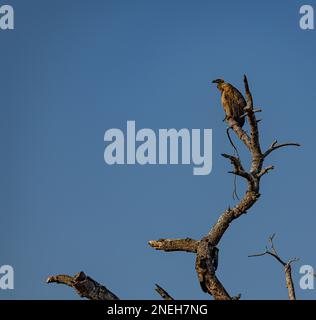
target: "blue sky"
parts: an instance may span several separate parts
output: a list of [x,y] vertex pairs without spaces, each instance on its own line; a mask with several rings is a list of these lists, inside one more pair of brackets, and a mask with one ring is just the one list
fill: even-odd
[[[194,269],[195,256],[187,253],[165,253],[152,250],[147,244],[148,240],[166,237],[191,237],[197,239],[206,234],[224,209],[233,204],[230,165],[219,154],[232,151],[225,134],[224,116],[218,92],[210,80],[222,77],[242,90],[242,75],[247,73],[256,105],[262,109],[260,128],[263,150],[276,138],[281,142],[296,141],[303,145],[300,149],[291,148],[278,151],[267,160],[267,165],[273,164],[277,168],[262,180],[260,200],[248,213],[233,224],[220,243],[220,260],[218,276],[232,296],[241,293],[244,299],[287,299],[287,294],[282,266],[269,257],[250,259],[247,255],[264,249],[268,236],[275,232],[277,249],[285,260],[296,256],[302,259],[292,267],[298,299],[315,299],[315,290],[305,291],[299,289],[299,267],[305,263],[316,267],[314,202],[315,196],[315,81],[316,33],[299,29],[299,9],[306,1],[164,1],[47,1],[39,0],[10,1],[15,10],[15,31],[0,31],[1,87],[0,139],[2,148],[0,189],[1,199],[0,265],[11,264],[15,271],[15,290],[0,290],[0,299],[78,299],[70,288],[44,283],[47,276],[60,273],[74,274],[82,270],[124,299],[160,299],[154,291],[154,283],[159,283],[177,299],[209,299],[200,289]],[[190,166],[107,166],[103,159],[105,130],[112,128],[126,128],[126,120],[135,120],[137,128],[202,128],[213,128],[213,171],[208,176],[193,176]],[[247,163],[247,154],[241,150],[242,159]],[[239,194],[245,186],[239,182]],[[315,0],[308,2],[316,7]]]

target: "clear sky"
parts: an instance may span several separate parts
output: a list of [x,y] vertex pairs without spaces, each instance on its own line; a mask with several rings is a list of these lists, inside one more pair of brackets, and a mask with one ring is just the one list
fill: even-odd
[[[158,283],[177,299],[208,299],[199,286],[194,268],[195,258],[193,254],[156,252],[148,246],[147,241],[164,237],[191,237],[197,239],[206,234],[224,209],[235,203],[232,197],[232,180],[230,163],[219,155],[232,151],[225,134],[224,114],[220,102],[219,93],[210,80],[223,78],[243,90],[242,76],[247,73],[256,105],[262,109],[260,128],[263,150],[276,138],[281,142],[296,141],[302,144],[301,148],[282,149],[268,158],[266,165],[275,164],[275,170],[262,179],[261,198],[248,214],[235,221],[220,243],[218,276],[232,296],[241,293],[243,299],[287,299],[283,267],[269,257],[248,259],[248,254],[263,250],[269,235],[277,233],[276,244],[280,254],[285,260],[296,256],[302,259],[292,267],[298,298],[315,299],[316,290],[304,291],[299,288],[299,267],[305,263],[316,267],[315,236],[315,169],[316,31],[304,31],[299,28],[299,9],[306,1],[287,0],[271,1],[165,1],[77,1],[9,0],[15,10],[15,31],[0,31],[1,87],[1,107],[0,128],[1,150],[0,208],[1,212],[0,265],[11,264],[15,271],[15,290],[0,290],[0,299],[78,299],[72,289],[62,286],[45,284],[47,276],[60,273],[73,274],[81,270],[108,287],[120,297],[128,299],[160,299],[154,291],[154,283]],[[127,120],[135,120],[137,128],[201,128],[213,128],[213,169],[210,175],[193,177],[192,166],[183,165],[149,166],[107,166],[103,160],[105,130],[112,128],[125,129]],[[242,194],[244,184],[240,181],[238,193]],[[247,154],[241,151],[243,161],[247,160]],[[308,0],[309,4],[316,6],[316,0]]]

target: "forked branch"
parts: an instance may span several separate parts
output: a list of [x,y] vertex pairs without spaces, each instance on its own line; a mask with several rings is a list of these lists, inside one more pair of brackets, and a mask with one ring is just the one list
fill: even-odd
[[292,263],[297,261],[300,259],[296,258],[291,259],[287,262],[286,262],[282,259],[280,257],[275,248],[273,240],[274,240],[275,234],[274,234],[270,237],[269,238],[269,242],[270,248],[266,247],[266,249],[264,252],[255,254],[249,255],[249,257],[258,257],[266,255],[269,255],[276,259],[284,268],[286,284],[286,286],[288,290],[288,295],[290,300],[296,300],[296,297],[294,285],[292,277],[291,266]]
[[274,151],[280,148],[291,146],[295,146],[299,147],[301,145],[297,143],[293,143],[289,142],[289,143],[278,144],[277,140],[275,140],[268,149],[263,155],[264,159],[265,158]]

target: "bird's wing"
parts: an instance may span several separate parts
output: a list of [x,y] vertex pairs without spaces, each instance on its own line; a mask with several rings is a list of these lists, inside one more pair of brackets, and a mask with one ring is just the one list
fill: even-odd
[[241,126],[244,124],[244,118],[241,118],[244,112],[243,110],[246,105],[246,102],[243,96],[239,91],[239,90],[234,87],[230,85],[225,91],[225,99],[228,106],[229,106],[230,112],[233,117],[236,121],[238,121]]
[[233,93],[233,99],[235,103],[236,107],[237,105],[238,113],[239,117],[243,115],[244,111],[242,110],[245,108],[246,104],[246,102],[243,96],[238,89],[237,89],[233,87],[232,89]]
[[225,112],[228,118],[229,117],[234,117],[234,114],[232,106],[232,98],[230,92],[228,90],[224,90],[222,94],[222,104]]

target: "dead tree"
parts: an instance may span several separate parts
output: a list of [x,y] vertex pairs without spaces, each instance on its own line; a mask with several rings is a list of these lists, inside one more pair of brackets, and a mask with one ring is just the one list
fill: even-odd
[[[275,167],[271,166],[264,167],[264,162],[269,155],[274,151],[280,148],[290,146],[300,146],[296,143],[286,143],[280,144],[275,140],[265,152],[261,150],[258,126],[259,120],[256,119],[256,114],[261,109],[255,109],[252,96],[246,76],[244,76],[244,83],[247,103],[244,116],[248,119],[250,130],[249,134],[241,128],[233,118],[228,118],[228,124],[233,130],[238,138],[245,146],[251,156],[251,165],[249,171],[245,170],[240,158],[237,156],[226,154],[221,155],[230,161],[233,167],[233,171],[228,172],[246,180],[247,184],[247,189],[243,197],[238,204],[231,208],[226,209],[220,216],[216,223],[212,226],[209,232],[199,240],[195,240],[190,238],[180,239],[162,239],[149,241],[149,245],[155,249],[167,252],[178,251],[182,251],[196,254],[196,260],[195,267],[200,284],[203,291],[208,293],[216,300],[226,300],[239,299],[240,296],[232,297],[227,291],[216,275],[216,271],[218,267],[218,257],[219,251],[217,247],[223,236],[232,222],[240,217],[244,214],[256,203],[260,196],[260,179]],[[49,277],[47,283],[62,283],[74,288],[80,296],[96,300],[113,300],[119,298],[106,288],[87,276],[82,271],[73,277],[64,275],[60,275]],[[271,251],[263,253],[273,255],[285,268],[287,284],[290,288],[289,295],[291,299],[295,299],[293,281],[287,282],[292,279],[290,265],[292,261],[287,263],[283,262],[275,252]],[[156,291],[161,295],[163,299],[170,300],[174,299],[163,289],[157,285]]]

